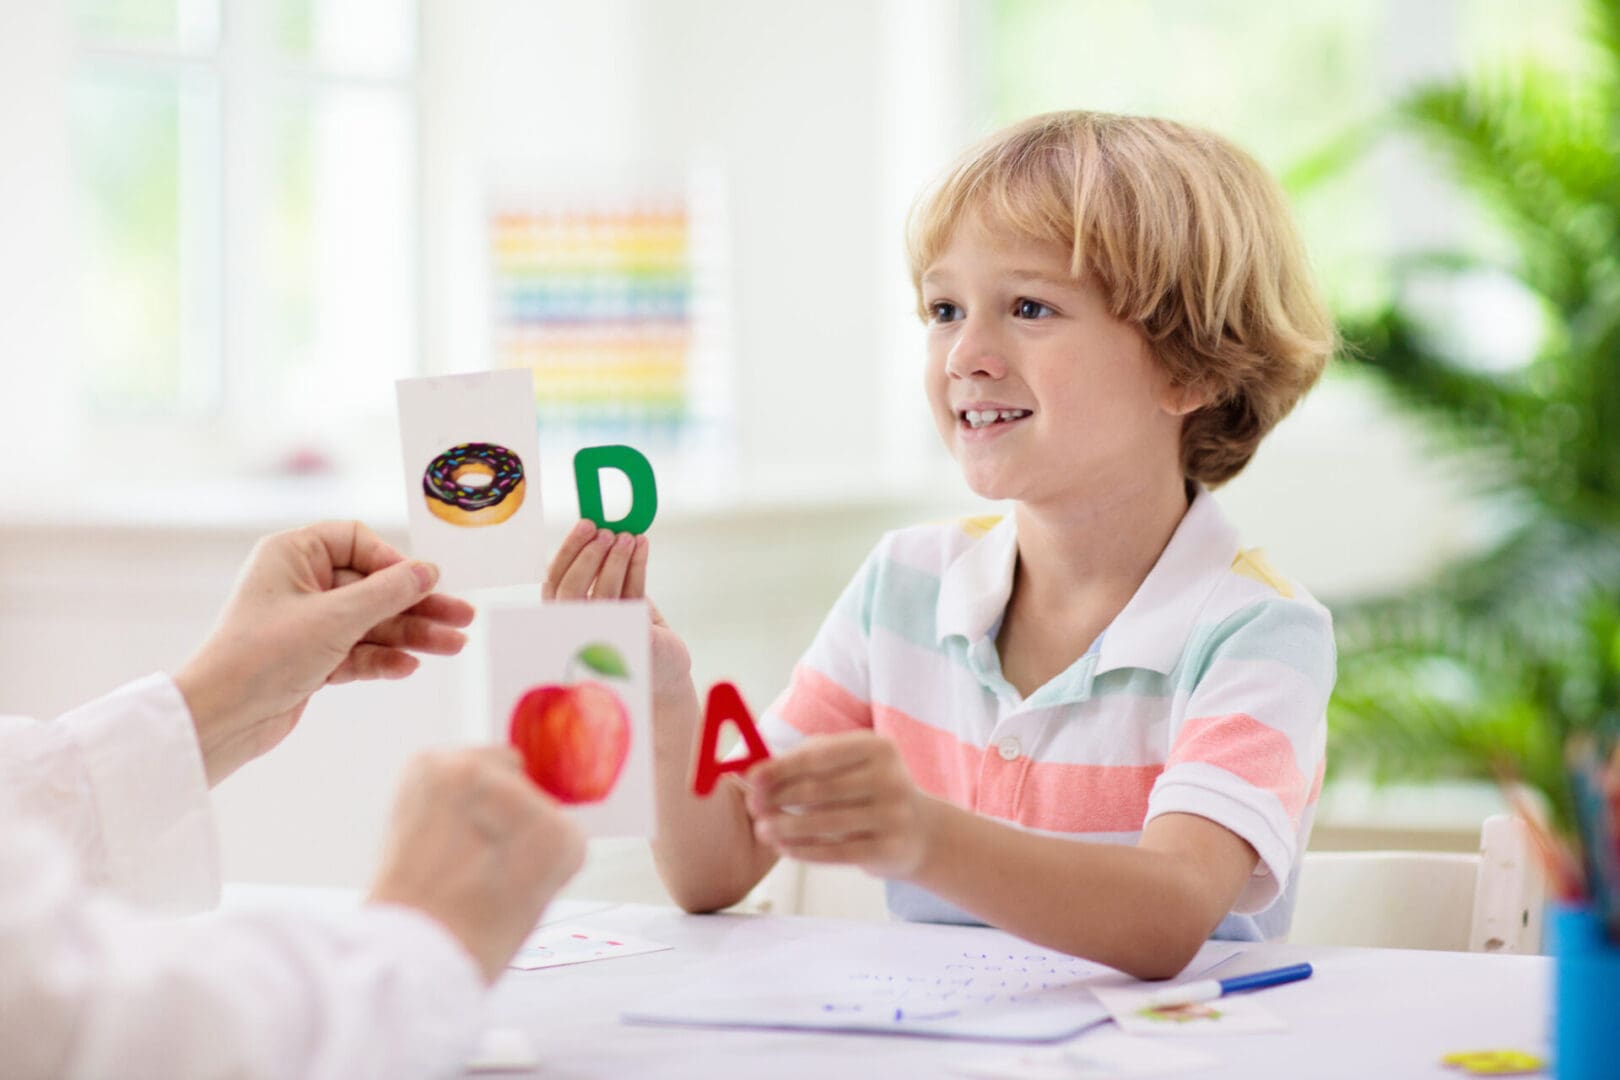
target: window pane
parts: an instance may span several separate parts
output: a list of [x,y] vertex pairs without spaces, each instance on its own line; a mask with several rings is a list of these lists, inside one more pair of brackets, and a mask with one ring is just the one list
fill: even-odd
[[73,104],[81,267],[81,333],[87,386],[98,405],[119,410],[183,410],[206,406],[216,393],[218,244],[217,99],[208,80],[187,75],[103,69],[80,79]]
[[267,301],[261,319],[271,343],[265,382],[278,408],[307,420],[326,410],[336,416],[375,401],[391,409],[392,380],[415,371],[417,340],[414,123],[411,97],[393,89],[340,87],[289,100],[279,109],[274,140],[274,189],[262,245]]
[[417,6],[414,0],[276,0],[276,41],[282,51],[310,62],[326,73],[380,77],[408,77],[415,63]]
[[143,48],[196,52],[212,50],[217,44],[219,25],[219,0],[76,0],[76,19],[79,30],[89,44],[102,47]]

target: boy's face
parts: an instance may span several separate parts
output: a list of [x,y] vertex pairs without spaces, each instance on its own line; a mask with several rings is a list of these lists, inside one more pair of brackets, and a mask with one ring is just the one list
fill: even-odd
[[1069,275],[1069,249],[1063,244],[1033,240],[986,224],[977,213],[959,223],[948,246],[922,276],[922,300],[928,319],[927,392],[938,429],[972,489],[980,496],[1059,508],[1129,495],[1146,484],[1181,481],[1179,444],[1184,395],[1173,389],[1140,331],[1109,314],[1103,296],[1088,278],[1077,281]]

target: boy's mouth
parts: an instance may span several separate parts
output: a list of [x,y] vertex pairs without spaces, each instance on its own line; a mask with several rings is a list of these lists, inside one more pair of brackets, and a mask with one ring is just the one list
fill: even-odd
[[958,422],[971,430],[978,430],[996,425],[1012,423],[1032,415],[1031,410],[1013,408],[1011,409],[974,409],[958,410]]

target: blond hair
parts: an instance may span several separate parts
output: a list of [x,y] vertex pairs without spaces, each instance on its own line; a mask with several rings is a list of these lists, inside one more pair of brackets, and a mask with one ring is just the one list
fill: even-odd
[[1070,247],[1073,276],[1093,275],[1114,317],[1139,327],[1173,382],[1201,394],[1206,403],[1185,418],[1180,446],[1185,476],[1214,487],[1236,475],[1249,461],[1260,441],[1313,384],[1338,343],[1334,327],[1313,283],[1281,189],[1251,156],[1216,135],[1166,120],[1072,111],[1037,116],[1001,131],[968,152],[914,208],[908,228],[908,259],[921,306],[921,276],[942,253],[964,215],[981,212],[987,224]]

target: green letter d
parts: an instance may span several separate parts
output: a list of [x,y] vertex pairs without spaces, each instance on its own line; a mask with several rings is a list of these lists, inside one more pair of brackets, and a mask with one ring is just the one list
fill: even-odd
[[[650,527],[657,511],[657,491],[653,470],[648,460],[635,449],[622,445],[608,445],[582,449],[576,455],[574,461],[576,488],[581,516],[593,521],[599,526],[616,532],[643,533]],[[616,469],[625,475],[631,485],[631,506],[625,517],[617,521],[606,521],[604,512],[599,472],[606,468]]]

